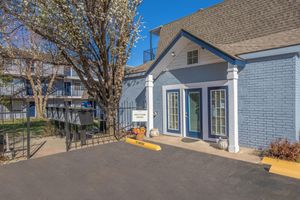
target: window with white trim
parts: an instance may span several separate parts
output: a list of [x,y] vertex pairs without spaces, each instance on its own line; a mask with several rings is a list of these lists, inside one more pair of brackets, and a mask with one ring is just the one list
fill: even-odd
[[167,119],[168,130],[175,131],[179,131],[180,127],[179,122],[180,109],[179,98],[179,91],[168,91],[167,94]]
[[187,54],[187,64],[189,65],[198,63],[198,50],[194,50],[192,51],[188,51]]
[[227,116],[226,111],[227,113],[226,104],[226,89],[214,89],[210,90],[210,121],[211,135],[216,136],[226,136],[226,128]]

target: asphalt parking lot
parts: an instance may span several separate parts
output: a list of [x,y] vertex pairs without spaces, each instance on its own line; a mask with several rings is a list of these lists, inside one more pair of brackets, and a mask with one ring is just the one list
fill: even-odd
[[17,200],[91,200],[108,199],[115,200],[156,199],[171,200],[196,199],[200,200],[213,199],[248,200],[269,199],[275,200],[290,199],[300,199],[300,181],[293,179],[271,174],[264,170],[262,166],[224,158],[165,145],[161,145],[162,151],[156,152],[119,142],[79,150],[21,162],[0,167],[0,199]]

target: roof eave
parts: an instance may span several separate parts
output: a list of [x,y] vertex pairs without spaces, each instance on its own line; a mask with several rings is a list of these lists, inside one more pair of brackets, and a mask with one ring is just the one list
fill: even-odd
[[174,38],[171,42],[164,50],[151,66],[149,68],[145,74],[147,76],[156,66],[169,51],[181,37],[185,37],[195,43],[214,54],[228,62],[233,65],[243,66],[246,64],[245,60],[243,60],[232,55],[231,55],[207,42],[201,39],[182,29]]

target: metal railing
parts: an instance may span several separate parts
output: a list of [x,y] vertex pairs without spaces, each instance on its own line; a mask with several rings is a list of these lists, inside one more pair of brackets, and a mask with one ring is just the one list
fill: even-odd
[[69,96],[82,96],[84,92],[84,90],[71,90],[71,95]]
[[2,161],[6,161],[10,160],[17,159],[24,157],[28,159],[31,157],[30,129],[30,119],[28,116],[26,119],[27,111],[13,111],[11,112],[0,112],[0,158]]
[[152,48],[152,49],[145,50],[143,53],[143,63],[146,63],[150,61],[155,59],[156,57],[156,48]]

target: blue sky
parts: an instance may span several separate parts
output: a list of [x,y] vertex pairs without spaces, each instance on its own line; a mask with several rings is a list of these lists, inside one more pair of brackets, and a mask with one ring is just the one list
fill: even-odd
[[[138,41],[135,48],[133,48],[131,57],[127,64],[131,66],[135,66],[139,65],[143,63],[143,51],[149,49],[150,47],[149,30],[188,15],[202,8],[206,8],[221,2],[224,0],[144,0],[139,9],[139,13],[143,18],[145,29],[143,27],[141,35],[145,38]],[[156,45],[157,40],[153,41],[154,47],[158,46]]]

